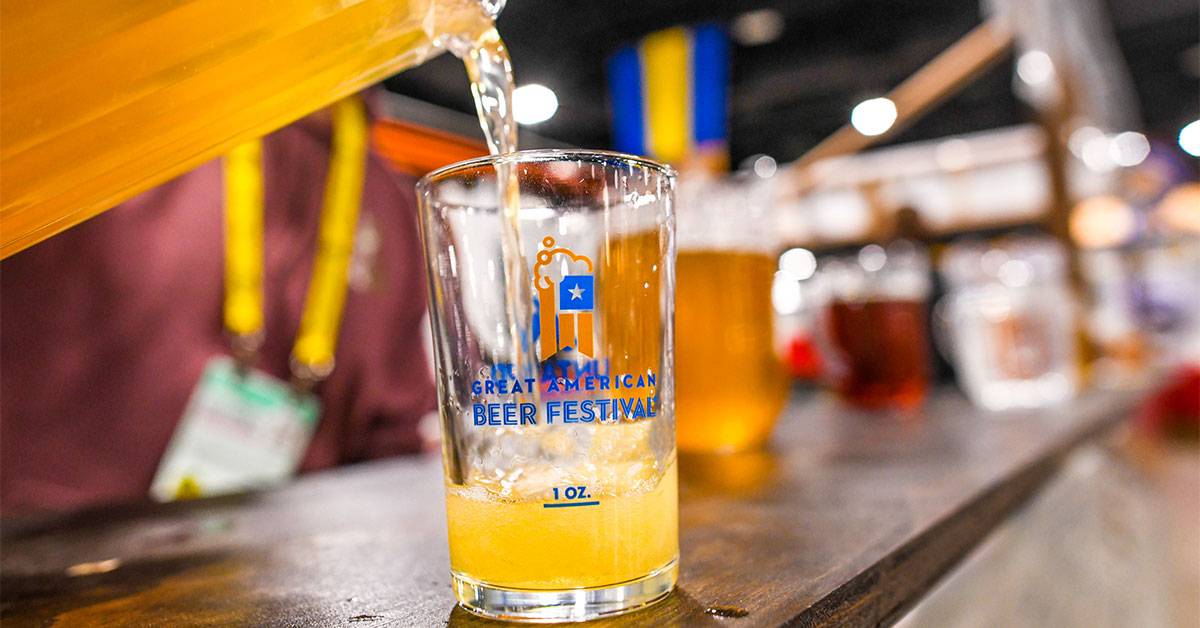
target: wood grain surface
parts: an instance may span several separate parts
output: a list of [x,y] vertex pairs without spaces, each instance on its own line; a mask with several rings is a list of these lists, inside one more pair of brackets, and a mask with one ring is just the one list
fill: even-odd
[[[1102,434],[1126,416],[1135,401],[1130,394],[1095,394],[1053,410],[998,415],[980,412],[953,391],[941,391],[917,414],[892,416],[857,413],[822,395],[798,395],[782,418],[770,450],[735,456],[681,459],[681,583],[666,601],[640,612],[599,622],[595,625],[715,626],[878,625],[896,619],[999,523],[1037,491],[1072,447]],[[45,625],[464,626],[500,625],[456,608],[450,591],[440,463],[427,457],[374,463],[311,475],[281,490],[174,504],[132,504],[46,519],[0,521],[0,618],[5,626]]]

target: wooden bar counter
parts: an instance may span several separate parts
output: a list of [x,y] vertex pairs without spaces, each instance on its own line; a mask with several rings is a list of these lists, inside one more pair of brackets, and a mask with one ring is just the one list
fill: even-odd
[[[990,414],[972,408],[959,394],[948,389],[936,392],[919,414],[903,418],[855,413],[823,395],[799,394],[780,421],[771,451],[721,458],[681,460],[681,582],[671,598],[647,610],[595,623],[599,625],[705,626],[874,625],[897,619],[999,523],[1035,494],[1073,447],[1101,437],[1128,415],[1136,400],[1132,394],[1093,393],[1063,407],[1038,412]],[[0,616],[5,626],[64,625],[442,626],[497,625],[455,607],[449,584],[441,468],[436,456],[373,463],[307,476],[282,490],[173,504],[133,504],[49,519],[4,521],[0,526]]]

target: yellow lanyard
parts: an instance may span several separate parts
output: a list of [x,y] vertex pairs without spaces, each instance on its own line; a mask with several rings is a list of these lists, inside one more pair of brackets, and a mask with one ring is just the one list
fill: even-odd
[[[336,345],[347,289],[349,261],[352,252],[364,180],[368,142],[367,119],[362,101],[357,97],[350,97],[332,104],[333,133],[330,163],[319,227],[317,249],[298,334],[292,349],[291,368],[298,382],[306,386],[327,376],[333,368]],[[224,323],[231,336],[235,356],[245,363],[261,344],[263,323],[263,186],[260,140],[254,140],[234,148],[224,159],[226,212],[225,289]]]

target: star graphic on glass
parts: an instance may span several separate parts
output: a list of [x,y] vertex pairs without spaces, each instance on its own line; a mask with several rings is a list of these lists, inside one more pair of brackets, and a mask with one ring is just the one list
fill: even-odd
[[559,311],[581,311],[592,310],[594,306],[594,277],[590,275],[568,275],[562,278],[559,288]]

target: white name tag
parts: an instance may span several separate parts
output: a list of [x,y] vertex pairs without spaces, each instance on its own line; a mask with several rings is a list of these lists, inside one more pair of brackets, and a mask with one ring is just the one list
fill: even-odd
[[281,484],[294,474],[314,432],[319,413],[319,401],[311,394],[296,394],[291,387],[266,374],[252,370],[240,372],[231,357],[214,358],[207,364],[161,461],[151,487],[151,496],[160,501],[218,495]]

